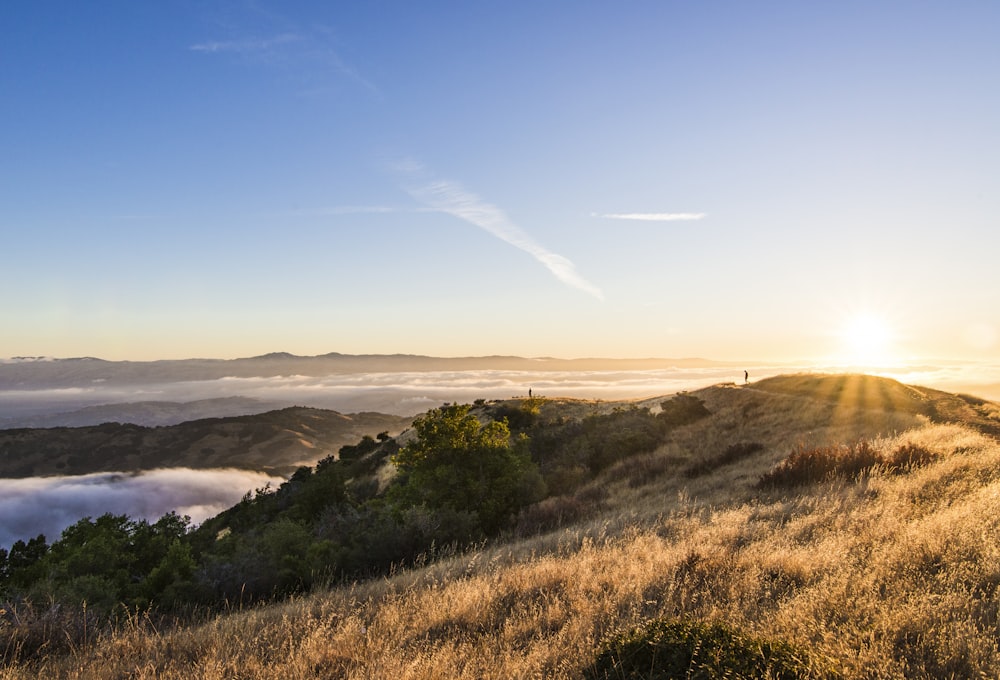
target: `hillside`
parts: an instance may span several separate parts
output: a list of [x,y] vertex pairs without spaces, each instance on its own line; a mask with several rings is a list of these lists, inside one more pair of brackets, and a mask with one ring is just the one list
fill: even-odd
[[[1000,446],[995,435],[1000,413],[997,404],[867,376],[782,376],[746,386],[719,385],[675,397],[616,404],[575,400],[517,400],[481,403],[470,411],[482,424],[503,417],[530,440],[530,451],[549,487],[548,497],[521,508],[507,530],[473,546],[437,544],[372,579],[353,579],[263,607],[236,607],[175,627],[139,615],[83,639],[74,619],[6,618],[7,650],[0,677],[487,678],[642,678],[695,677],[895,678],[996,677],[1000,672],[1000,580],[996,566],[1000,561]],[[220,547],[231,536],[254,536],[245,519],[275,517],[285,538],[298,521],[283,513],[342,464],[353,478],[346,488],[374,490],[364,474],[384,488],[393,484],[384,446],[407,447],[415,438],[411,430],[403,440],[359,447],[273,495],[217,517],[204,536]],[[29,636],[57,628],[42,656],[30,654]],[[344,527],[328,509],[322,522],[299,527]],[[423,514],[410,527],[424,527],[434,516]]]
[[310,465],[365,435],[386,431],[396,433],[407,427],[411,419],[376,413],[343,414],[319,409],[293,407],[250,416],[202,419],[169,426],[149,427],[131,424],[109,423],[88,427],[0,430],[0,477],[14,478],[48,475],[74,475],[108,471],[126,472],[169,467],[189,467],[195,469],[231,467],[287,474],[302,465]]
[[147,426],[164,426],[208,418],[222,418],[256,414],[283,408],[285,404],[243,397],[220,397],[183,402],[161,401],[140,401],[120,403],[106,403],[55,413],[47,413],[16,417],[0,418],[0,429],[37,429],[59,427],[81,427],[94,426],[109,422],[126,423]]

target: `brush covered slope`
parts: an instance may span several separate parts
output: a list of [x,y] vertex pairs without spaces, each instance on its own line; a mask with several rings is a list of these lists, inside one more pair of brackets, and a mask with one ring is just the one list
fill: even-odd
[[[542,399],[484,404],[468,409],[484,426],[506,416],[512,445],[525,446],[547,489],[544,499],[523,503],[486,543],[437,545],[379,572],[380,577],[335,581],[284,601],[203,612],[200,620],[180,617],[173,626],[145,610],[102,623],[15,603],[4,614],[5,655],[0,677],[487,678],[793,677],[888,678],[996,677],[1000,672],[1000,526],[1000,447],[994,435],[1000,412],[995,404],[865,376],[786,376],[747,386],[719,385],[672,399],[620,404]],[[346,452],[352,466],[346,489],[357,483],[387,507],[402,476],[383,447],[404,450],[424,432],[411,433]],[[211,527],[215,544],[241,533],[234,514]],[[409,509],[421,517],[410,529],[441,520],[426,503]],[[277,503],[271,510],[286,528],[320,526],[281,514]]]

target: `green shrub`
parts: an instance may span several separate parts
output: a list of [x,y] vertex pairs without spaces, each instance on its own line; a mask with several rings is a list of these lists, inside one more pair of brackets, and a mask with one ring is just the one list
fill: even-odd
[[705,406],[701,399],[682,392],[670,399],[661,403],[661,411],[658,415],[659,420],[672,427],[687,425],[712,414]]
[[816,669],[805,654],[783,641],[760,639],[742,635],[722,624],[662,619],[657,619],[635,629],[612,637],[604,646],[586,676],[599,680],[609,679],[622,680],[713,680],[718,678],[791,680],[832,677],[831,673]]

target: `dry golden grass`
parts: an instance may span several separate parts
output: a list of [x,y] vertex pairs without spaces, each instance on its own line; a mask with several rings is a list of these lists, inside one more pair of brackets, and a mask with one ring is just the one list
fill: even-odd
[[[665,472],[638,486],[628,484],[623,462],[598,481],[609,492],[601,515],[571,528],[507,544],[486,547],[379,580],[334,588],[268,607],[223,615],[201,625],[159,631],[140,618],[121,632],[107,633],[69,655],[0,670],[0,678],[393,678],[580,678],[608,635],[656,617],[680,617],[721,622],[748,634],[781,639],[808,650],[817,665],[834,667],[844,678],[967,678],[1000,676],[1000,443],[961,425],[930,425],[919,416],[867,410],[744,388],[713,388],[702,393],[714,417],[682,429],[654,456],[682,463],[740,441],[762,442],[762,452],[694,479]],[[934,460],[900,475],[876,471],[857,482],[838,480],[793,490],[761,491],[754,488],[757,478],[791,450],[792,438],[823,445],[881,434],[871,445],[887,453],[909,443],[935,453]]]

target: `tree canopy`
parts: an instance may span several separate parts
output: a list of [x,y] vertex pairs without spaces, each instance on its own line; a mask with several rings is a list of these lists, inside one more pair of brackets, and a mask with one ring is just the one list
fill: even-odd
[[410,442],[392,458],[406,482],[400,485],[398,495],[414,504],[423,504],[430,508],[473,512],[478,519],[481,528],[487,533],[495,532],[521,507],[542,497],[545,491],[541,476],[531,458],[524,436],[513,437],[505,420],[488,422],[484,425],[471,413],[469,405],[449,405],[431,411],[415,420],[413,425],[419,437]]

